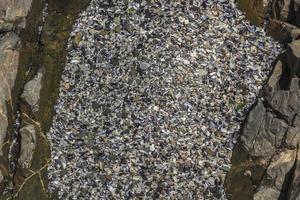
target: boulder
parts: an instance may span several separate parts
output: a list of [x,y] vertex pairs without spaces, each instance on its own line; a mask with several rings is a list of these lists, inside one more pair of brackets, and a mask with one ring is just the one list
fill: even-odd
[[270,77],[267,83],[264,87],[262,95],[258,100],[256,104],[251,110],[243,126],[232,156],[232,166],[226,177],[225,186],[229,199],[237,200],[241,199],[246,200],[282,199],[293,200],[299,199],[300,172],[299,159],[300,129],[300,98],[298,60],[298,40],[288,45],[288,49],[281,59],[278,60]]

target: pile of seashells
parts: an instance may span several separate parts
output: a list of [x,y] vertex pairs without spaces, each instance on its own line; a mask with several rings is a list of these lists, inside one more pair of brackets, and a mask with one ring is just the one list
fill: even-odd
[[281,49],[262,29],[250,25],[245,19],[232,0],[185,1],[131,0],[92,0],[90,6],[81,15],[74,27],[69,43],[68,61],[64,71],[52,129],[48,135],[51,140],[53,161],[49,168],[50,191],[56,191],[61,199],[221,199],[225,199],[223,185],[224,177],[230,166],[230,159],[235,136],[248,109],[255,100],[271,69],[273,60]]

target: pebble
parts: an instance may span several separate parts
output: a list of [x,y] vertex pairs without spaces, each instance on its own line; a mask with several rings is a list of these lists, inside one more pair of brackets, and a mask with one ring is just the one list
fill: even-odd
[[266,35],[262,29],[250,25],[232,0],[197,0],[193,1],[129,0],[92,0],[86,11],[82,12],[72,31],[68,47],[68,61],[64,70],[52,128],[48,134],[51,144],[52,161],[49,167],[49,191],[57,191],[59,199],[86,199],[90,200],[111,199],[226,199],[222,182],[230,166],[230,160],[237,133],[248,110],[255,100],[271,69],[272,63],[281,50],[279,45]]

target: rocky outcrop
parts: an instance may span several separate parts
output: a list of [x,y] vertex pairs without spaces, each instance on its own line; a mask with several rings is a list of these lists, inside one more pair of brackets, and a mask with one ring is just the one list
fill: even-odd
[[14,120],[14,110],[15,110],[12,93],[16,85],[17,72],[18,70],[21,44],[20,32],[26,27],[26,18],[32,5],[32,0],[15,1],[11,0],[5,0],[0,2],[0,59],[1,63],[0,72],[0,148],[0,191],[5,197],[10,192],[6,189],[12,185],[12,178],[9,160],[9,149],[13,139],[12,136],[12,124]]
[[0,127],[0,199],[20,199],[25,200],[30,199],[48,199],[52,197],[47,192],[47,168],[50,157],[49,144],[45,134],[49,129],[52,119],[53,107],[57,97],[61,73],[63,69],[66,59],[66,51],[67,41],[73,24],[79,12],[85,8],[90,0],[68,0],[64,1],[54,0],[45,1],[39,0],[0,0],[0,7]]
[[300,90],[299,86],[300,74],[300,49],[299,26],[296,22],[299,16],[298,9],[298,4],[296,0],[274,0],[268,5],[272,6],[272,16],[267,28],[272,35],[286,46],[286,51],[277,59],[270,77],[256,103],[250,111],[248,116],[243,126],[232,156],[232,166],[226,177],[225,186],[229,199],[239,200],[240,199],[254,199],[258,200],[271,199],[293,200],[300,199],[300,169],[299,162],[300,154],[299,150],[300,138]]
[[0,31],[3,32],[9,32],[13,30],[14,29],[20,31],[25,28],[26,24],[26,18],[30,9],[32,4],[32,0],[17,0],[19,1],[11,0],[2,0],[0,3]]
[[[237,144],[234,149],[232,160],[232,167],[227,176],[226,183],[227,193],[231,195],[231,199],[294,199],[289,197],[294,190],[290,188],[292,182],[298,183],[300,180],[298,176],[293,176],[300,170],[295,167],[298,162],[298,149],[300,141],[300,119],[298,115],[300,111],[300,101],[299,79],[293,70],[295,68],[288,64],[283,64],[291,52],[287,53],[279,60],[278,60],[272,75],[264,88],[263,94],[251,111],[248,116]],[[300,41],[296,41],[293,43],[300,43]]]

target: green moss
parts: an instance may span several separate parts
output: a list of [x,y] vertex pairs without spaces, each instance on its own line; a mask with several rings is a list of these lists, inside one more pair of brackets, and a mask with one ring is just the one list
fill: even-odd
[[[50,198],[44,188],[47,187],[47,161],[50,157],[50,150],[48,140],[42,135],[49,131],[52,122],[53,108],[58,96],[61,75],[66,61],[66,49],[69,36],[74,22],[78,15],[88,4],[91,0],[49,0],[48,15],[44,24],[40,43],[38,35],[38,28],[41,23],[42,10],[44,1],[38,0],[34,0],[32,9],[29,14],[27,26],[22,34],[22,46],[16,83],[14,88],[13,99],[14,109],[18,103],[24,84],[34,76],[40,67],[44,67],[44,76],[43,76],[39,111],[33,115],[33,113],[27,113],[29,117],[36,121],[41,125],[41,129],[35,124],[36,130],[38,130],[37,139],[37,146],[33,156],[31,171],[37,171],[44,167],[40,174],[42,182],[38,174],[31,177],[31,173],[27,170],[23,169],[19,166],[14,178],[14,195],[18,195],[16,199],[28,200],[37,200],[41,199],[45,200]],[[10,124],[14,123],[12,118]],[[13,116],[15,111],[11,111]],[[25,73],[30,69],[28,74]],[[29,121],[26,123],[33,123]]]
[[39,174],[36,174],[28,179],[24,184],[20,190],[18,194],[15,198],[15,199],[22,200],[44,200],[48,199],[48,195],[45,193],[41,183],[40,184],[40,179],[38,175]]
[[263,1],[261,0],[236,0],[236,1],[238,5],[239,9],[245,12],[246,18],[252,23],[257,26],[262,25],[264,18],[264,12]]
[[57,99],[59,92],[59,88],[61,76],[64,66],[66,62],[66,49],[69,36],[73,24],[79,12],[85,8],[88,4],[90,0],[68,0],[66,1],[54,0],[49,3],[49,12],[47,20],[44,27],[44,32],[42,36],[42,42],[44,46],[43,52],[41,54],[41,61],[45,69],[45,74],[43,78],[43,82],[41,92],[40,109],[38,114],[38,118],[41,122],[42,128],[44,132],[47,132],[50,128],[52,122],[53,112],[53,107]]

